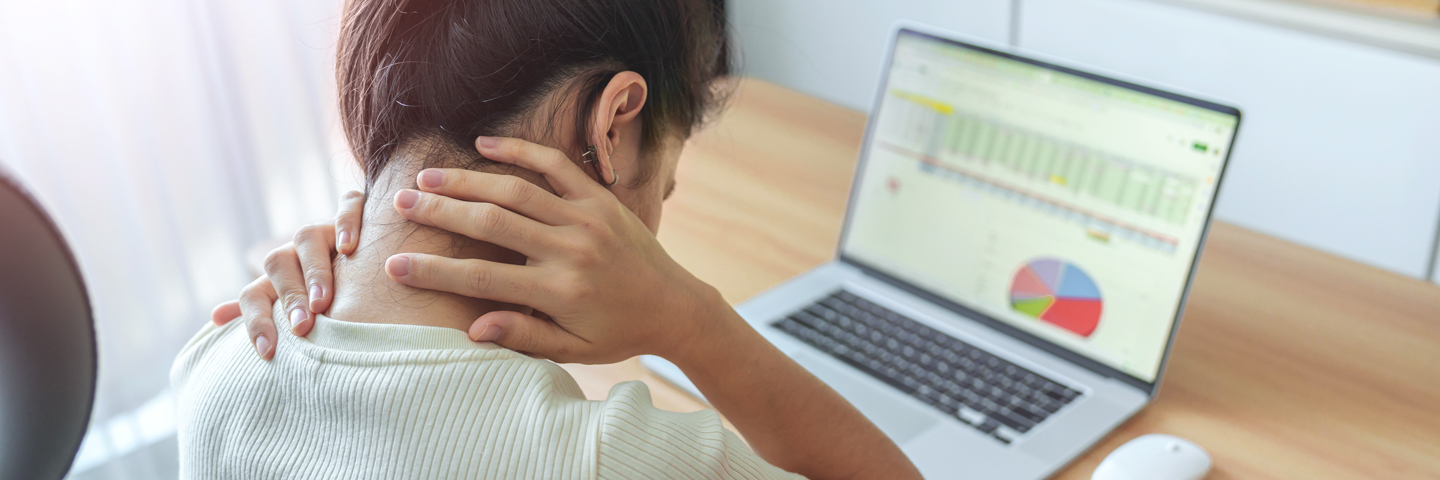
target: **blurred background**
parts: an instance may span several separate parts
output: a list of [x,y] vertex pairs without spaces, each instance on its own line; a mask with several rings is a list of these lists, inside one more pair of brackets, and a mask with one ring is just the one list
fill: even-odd
[[338,195],[356,181],[334,111],[333,58],[341,1],[225,0],[0,1],[0,162],[27,183],[58,221],[79,258],[95,310],[99,348],[99,379],[92,425],[72,470],[71,478],[139,479],[175,478],[177,458],[168,372],[173,357],[219,302],[234,298],[251,277],[244,258],[251,245],[333,215]]
[[[333,215],[337,195],[360,184],[334,114],[333,54],[342,0],[53,0],[44,2],[0,0],[0,164],[18,173],[58,220],[77,252],[91,290],[100,342],[100,377],[93,423],[70,477],[114,479],[174,478],[176,457],[168,368],[175,354],[219,302],[233,298],[251,278],[245,255],[257,245]],[[1230,100],[1247,116],[1216,211],[1219,219],[1410,277],[1440,283],[1440,28],[1440,0],[730,0],[726,8],[739,40],[747,74],[860,111],[868,110],[889,26],[894,20],[909,19]]]

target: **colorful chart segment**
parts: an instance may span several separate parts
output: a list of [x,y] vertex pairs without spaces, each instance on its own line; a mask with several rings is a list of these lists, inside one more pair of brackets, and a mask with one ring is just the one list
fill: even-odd
[[1049,323],[1084,337],[1090,336],[1098,326],[1103,307],[1103,302],[1097,285],[1083,270],[1069,263],[1057,259],[1041,258],[1030,262],[1020,268],[1015,274],[1011,284],[1010,297],[1012,308],[1023,314]]

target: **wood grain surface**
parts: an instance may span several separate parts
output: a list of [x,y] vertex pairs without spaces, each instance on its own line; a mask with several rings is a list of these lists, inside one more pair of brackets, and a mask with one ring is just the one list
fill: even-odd
[[[1210,450],[1216,461],[1209,479],[1440,479],[1440,288],[1219,222],[1212,232],[1159,396],[1153,404],[1055,477],[1086,480],[1106,454],[1130,439],[1149,433],[1169,433],[1187,438]],[[862,114],[753,79],[742,82],[729,110],[715,124],[692,138],[681,161],[676,192],[666,206],[659,239],[675,259],[737,303],[833,257],[865,119]],[[657,407],[690,412],[705,405],[654,376],[632,359],[612,366],[567,366],[590,398],[602,398],[616,382],[639,380],[649,384]]]

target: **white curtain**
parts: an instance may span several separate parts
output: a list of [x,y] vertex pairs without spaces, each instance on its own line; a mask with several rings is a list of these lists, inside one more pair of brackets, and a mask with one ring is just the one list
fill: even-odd
[[91,428],[71,476],[75,478],[166,478],[175,476],[173,402],[168,393],[168,367],[179,348],[206,320],[213,305],[234,297],[250,278],[244,257],[249,246],[333,215],[337,194],[360,179],[343,145],[334,111],[333,56],[341,0],[0,0],[0,162],[27,183],[55,217],[77,253],[95,310],[100,354],[98,391]]

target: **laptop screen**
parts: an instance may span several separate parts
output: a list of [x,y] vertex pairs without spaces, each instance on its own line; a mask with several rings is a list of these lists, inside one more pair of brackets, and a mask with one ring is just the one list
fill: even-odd
[[900,30],[871,124],[840,251],[842,256],[1008,326],[1039,339],[1153,385],[1158,375],[1187,287],[1239,117],[1238,110],[906,30]]

